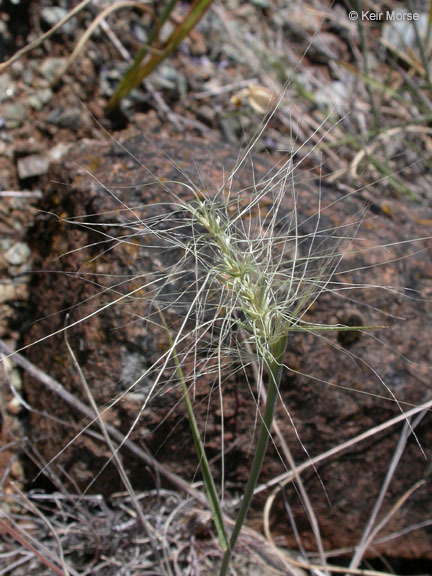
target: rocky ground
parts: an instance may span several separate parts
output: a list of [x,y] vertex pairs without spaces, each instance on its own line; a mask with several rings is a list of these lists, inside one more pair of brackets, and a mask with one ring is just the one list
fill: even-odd
[[[263,116],[255,95],[261,90],[275,99],[287,81],[278,117],[271,120],[262,141],[255,148],[276,163],[284,151],[296,150],[295,158],[311,181],[322,182],[341,194],[360,188],[360,197],[381,212],[397,212],[397,203],[414,205],[414,211],[423,210],[422,234],[427,236],[432,203],[431,138],[431,93],[424,61],[407,29],[400,32],[396,41],[389,26],[368,23],[363,30],[348,19],[348,9],[340,3],[308,2],[293,6],[283,0],[229,1],[215,3],[206,16],[171,58],[164,62],[123,104],[124,118],[111,119],[105,115],[106,102],[148,33],[149,19],[138,11],[125,9],[107,18],[56,86],[52,85],[85,28],[108,3],[95,1],[42,45],[12,64],[0,77],[0,338],[13,349],[21,347],[35,313],[29,282],[34,263],[29,233],[51,187],[56,165],[72,157],[80,140],[89,139],[106,143],[120,129],[133,133],[156,133],[171,144],[182,136],[203,138],[206,142],[222,140],[240,150],[252,137]],[[1,440],[0,465],[3,490],[14,495],[10,479],[23,488],[27,481],[22,462],[23,439],[28,433],[21,372],[7,360],[1,391]],[[0,60],[5,60],[57,22],[77,2],[14,0],[0,0]],[[177,8],[171,29],[188,8],[183,3]],[[368,72],[375,82],[363,81]],[[409,45],[399,44],[401,34]],[[13,574],[31,574],[14,569]],[[362,35],[366,33],[366,52]]]

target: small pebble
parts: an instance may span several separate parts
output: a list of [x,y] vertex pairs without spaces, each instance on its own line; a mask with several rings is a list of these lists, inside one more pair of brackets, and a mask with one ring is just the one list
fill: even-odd
[[23,63],[21,60],[17,60],[9,68],[10,72],[14,79],[19,80],[22,76],[22,74],[25,68]]
[[0,238],[0,250],[2,251],[6,251],[12,246],[12,242],[10,238]]
[[17,167],[18,175],[21,180],[32,177],[39,176],[46,174],[49,168],[49,161],[47,157],[38,154],[34,154],[18,159],[17,163]]
[[5,257],[9,264],[14,266],[18,266],[26,262],[30,258],[31,252],[29,245],[23,242],[18,242],[13,244],[10,249],[6,252]]
[[32,95],[27,98],[27,102],[31,108],[32,108],[35,110],[41,110],[42,108],[42,104],[36,95],[34,95],[36,94]]
[[72,143],[68,143],[60,142],[55,146],[51,148],[48,152],[48,157],[51,162],[57,162],[61,160],[69,151],[74,146]]
[[33,136],[24,140],[19,140],[15,145],[15,153],[17,157],[39,154],[44,151],[44,144],[40,140],[36,140]]
[[51,89],[47,88],[38,91],[28,97],[27,102],[32,108],[36,110],[40,110],[50,101],[52,97],[52,93]]
[[[27,300],[29,295],[28,292],[28,288],[26,284],[18,284],[14,282],[5,282],[4,284],[0,282],[0,304],[4,304],[6,302],[12,302],[18,300]],[[12,366],[10,369],[12,370]]]
[[59,72],[66,62],[66,58],[48,57],[42,63],[39,70],[43,77],[49,82],[53,81]]
[[24,478],[24,469],[22,464],[19,460],[15,460],[11,465],[10,472],[12,477],[18,480],[23,480]]
[[15,416],[19,414],[22,410],[22,406],[17,398],[13,397],[6,405],[6,409],[9,414]]
[[16,84],[8,73],[5,72],[0,75],[0,103],[6,100],[11,99],[16,88]]
[[34,74],[32,70],[28,68],[27,68],[23,71],[22,78],[23,82],[29,86],[31,86],[33,82],[34,76]]
[[22,123],[25,118],[26,114],[26,107],[21,102],[15,103],[7,104],[4,108],[3,116],[5,120],[5,125],[8,129],[19,127]]
[[156,70],[153,78],[155,86],[159,89],[165,89],[175,91],[181,94],[183,93],[185,89],[186,79],[184,75],[180,73],[171,65],[167,63],[162,63]]
[[14,300],[15,296],[15,286],[11,283],[1,284],[0,282],[0,304],[2,304],[6,302]]
[[[41,19],[50,29],[54,26],[63,18],[68,14],[68,10],[64,8],[56,6],[48,6],[43,8],[41,12]],[[76,28],[77,22],[76,18],[73,18],[67,22],[58,30],[57,34],[65,34],[69,36],[73,34]]]
[[73,108],[65,110],[60,107],[56,108],[47,116],[46,121],[48,124],[52,124],[61,128],[67,128],[71,130],[76,131],[82,126],[82,111],[78,108]]

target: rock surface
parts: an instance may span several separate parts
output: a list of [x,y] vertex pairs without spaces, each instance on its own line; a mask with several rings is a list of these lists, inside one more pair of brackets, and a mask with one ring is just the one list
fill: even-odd
[[[168,348],[165,332],[144,319],[150,313],[157,320],[141,286],[174,262],[175,255],[165,244],[153,251],[142,234],[141,214],[158,214],[165,207],[151,208],[151,203],[173,203],[163,182],[185,180],[183,172],[200,187],[215,192],[235,162],[239,152],[217,142],[171,140],[158,142],[156,134],[139,134],[125,141],[125,146],[141,163],[115,144],[81,143],[62,165],[53,167],[47,192],[29,242],[33,248],[34,270],[30,296],[35,321],[26,332],[26,345],[64,328],[66,311],[71,325],[88,315],[92,317],[68,330],[70,342],[99,407],[121,394]],[[329,332],[320,335],[293,333],[285,360],[291,370],[282,379],[280,393],[287,410],[280,405],[276,417],[298,464],[318,454],[400,413],[393,394],[405,409],[429,399],[428,378],[432,336],[430,327],[432,286],[431,240],[409,240],[430,237],[431,215],[413,205],[393,201],[367,202],[363,192],[343,199],[343,192],[323,186],[320,222],[316,216],[319,195],[317,183],[306,183],[307,176],[298,175],[296,185],[299,232],[306,237],[319,228],[319,246],[331,240],[330,230],[351,223],[337,235],[349,237],[361,220],[354,243],[340,238],[341,251],[345,253],[327,293],[313,304],[305,319],[314,323],[387,326],[369,333]],[[384,479],[401,432],[401,424],[358,444],[302,475],[320,523],[325,549],[349,547],[358,543]],[[170,384],[170,370],[168,366],[156,395],[142,411],[152,380],[144,378],[106,414],[106,419],[126,433],[142,409],[132,437],[187,480],[196,479],[197,463],[179,388]],[[245,484],[251,459],[256,411],[252,370],[246,369],[252,388],[237,364],[232,364],[223,372],[223,387],[226,483],[234,493]],[[35,412],[29,417],[32,437],[46,462],[59,453],[87,422],[26,375],[23,384],[27,400],[36,409],[56,417],[55,421]],[[57,475],[64,471],[82,489],[101,471],[109,455],[104,443],[82,434],[51,465]],[[206,448],[216,471],[220,462],[221,409],[214,375],[208,373],[195,381],[194,396],[198,421],[205,424]],[[61,333],[29,349],[28,357],[82,399],[86,399]],[[417,482],[430,476],[430,466],[412,436],[385,499],[383,515]],[[420,486],[377,536],[384,537],[432,518],[432,495],[429,482]],[[376,543],[370,553],[410,558],[432,558],[428,530],[412,530],[400,537]],[[296,493],[290,484],[284,489],[305,548],[314,549],[313,536]],[[272,510],[273,529],[295,547],[294,537],[280,495]],[[125,455],[125,466],[136,489],[155,484],[153,475]],[[111,464],[102,471],[91,489],[108,493],[121,487]],[[269,449],[260,481],[270,480],[285,470],[274,448]],[[416,430],[418,441],[430,458],[432,442],[431,418],[428,413]],[[252,182],[250,161],[234,180],[233,193],[249,194]],[[269,164],[266,158],[253,158],[254,179],[268,177]],[[165,312],[171,325],[176,326],[185,303],[180,301]],[[250,523],[260,526],[264,494],[255,499]],[[289,193],[281,212],[290,218],[292,206]],[[134,295],[110,307],[105,306],[133,289]],[[300,244],[300,255],[308,256],[309,243]],[[188,195],[185,187],[170,185],[180,195]],[[363,288],[344,291],[349,283]]]

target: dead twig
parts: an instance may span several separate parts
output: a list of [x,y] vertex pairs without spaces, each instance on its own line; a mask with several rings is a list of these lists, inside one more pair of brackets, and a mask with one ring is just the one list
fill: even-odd
[[[49,568],[58,576],[69,576],[68,574],[61,570],[48,558],[51,554],[48,550],[43,547],[43,551],[41,552],[36,548],[41,546],[41,544],[35,541],[31,536],[27,534],[15,523],[11,519],[7,522],[0,518],[0,526],[11,536],[18,542],[30,551],[44,564]],[[78,576],[78,574],[74,571],[69,570],[69,574],[73,576]]]
[[[367,439],[406,419],[411,417],[425,410],[432,410],[432,399],[405,412],[362,433],[357,436],[330,449],[315,457],[308,460],[297,466],[297,471],[300,472],[325,460],[349,448],[354,445]],[[284,485],[292,481],[294,474],[290,471],[281,474],[256,488],[255,495],[277,485]]]
[[18,51],[8,60],[0,64],[0,73],[4,72],[9,67],[23,56],[39,46],[47,39],[50,37],[66,23],[88,5],[93,0],[84,0],[65,15],[58,23],[45,33]]
[[[61,384],[38,368],[19,353],[15,353],[4,341],[0,339],[0,351],[12,357],[14,362],[42,384],[48,389],[53,392],[75,409],[93,422],[95,421],[94,413],[91,409],[65,389]],[[193,487],[179,476],[169,470],[141,448],[136,443],[129,439],[125,439],[124,435],[112,425],[106,423],[106,429],[112,438],[122,444],[135,456],[157,471],[163,477],[179,489],[191,495],[204,506],[208,505],[207,500],[204,495]]]
[[[77,371],[82,385],[88,398],[97,420],[104,438],[109,448],[117,470],[133,504],[137,515],[142,526],[148,538],[155,556],[160,566],[160,558],[156,543],[156,539],[152,528],[145,518],[141,507],[138,502],[134,491],[120,458],[119,453],[121,446],[115,447],[107,430],[106,424],[98,407],[79,363],[67,337],[67,330],[64,335],[67,348]],[[66,325],[68,320],[68,315],[66,318]]]
[[424,481],[418,482],[402,496],[389,513],[377,524],[376,522],[378,514],[381,508],[390,483],[395,473],[396,469],[405,450],[408,439],[417,425],[421,422],[426,413],[426,409],[416,416],[416,420],[410,425],[409,421],[405,422],[399,439],[378,497],[373,508],[368,522],[350,563],[350,568],[357,568],[360,563],[362,558],[376,535],[399,509],[403,503]]

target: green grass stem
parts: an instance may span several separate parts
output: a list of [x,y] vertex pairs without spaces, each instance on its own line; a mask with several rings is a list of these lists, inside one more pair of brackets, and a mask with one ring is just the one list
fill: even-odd
[[[156,69],[158,65],[170,55],[180,44],[197,24],[211,4],[213,0],[196,0],[191,6],[190,10],[183,20],[174,30],[166,42],[161,46],[156,46],[159,52],[151,54],[148,60],[143,65],[142,63],[149,50],[143,48],[137,55],[133,64],[120,83],[108,104],[108,110],[115,110],[119,105],[122,99],[134,88],[138,86],[143,79]],[[167,19],[176,2],[172,1],[162,15],[162,23]],[[157,38],[161,23],[153,28],[151,39]]]
[[255,452],[248,480],[241,504],[229,542],[229,546],[224,555],[220,571],[220,576],[226,576],[233,551],[242,527],[245,521],[260,474],[267,449],[272,424],[279,391],[279,385],[282,373],[284,357],[287,340],[287,336],[285,335],[271,347],[272,357],[266,360],[265,364],[269,379],[268,385],[267,398]]
[[226,551],[229,547],[227,535],[222,512],[216,488],[202,441],[200,435],[193,408],[179,358],[176,352],[172,338],[161,311],[159,309],[159,314],[166,332],[179,379],[182,389],[184,401],[195,446],[199,461],[199,465],[203,478],[213,519],[216,529],[222,550]]

